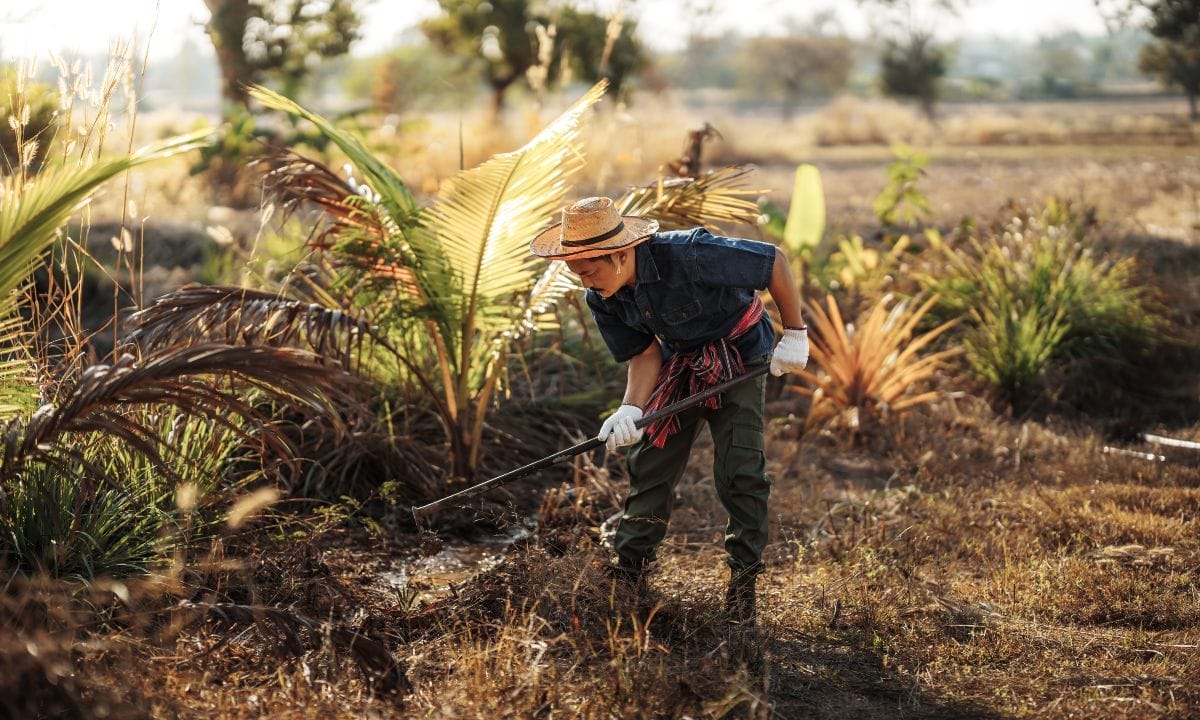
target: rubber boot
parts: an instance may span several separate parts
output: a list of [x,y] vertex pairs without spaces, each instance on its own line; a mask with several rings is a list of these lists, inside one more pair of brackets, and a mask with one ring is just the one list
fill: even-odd
[[757,574],[752,572],[731,570],[731,575],[727,589],[725,604],[725,614],[729,623],[752,629],[756,622],[756,586]]
[[629,563],[623,562],[619,559],[615,559],[606,567],[607,575],[611,580],[615,580],[618,586],[639,593],[645,590],[648,585],[651,567],[650,563]]

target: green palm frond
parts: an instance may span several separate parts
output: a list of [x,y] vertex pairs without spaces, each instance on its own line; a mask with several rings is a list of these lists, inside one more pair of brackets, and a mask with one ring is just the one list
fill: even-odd
[[21,185],[17,177],[9,176],[0,181],[0,293],[6,293],[18,287],[28,276],[37,260],[55,238],[56,232],[101,184],[124,171],[145,163],[191,150],[202,146],[209,131],[202,131],[176,137],[142,149],[130,155],[101,161],[89,167],[76,167],[45,171],[31,182]]
[[309,353],[291,349],[204,344],[191,346],[175,346],[158,351],[139,361],[126,354],[114,364],[87,367],[77,384],[62,393],[59,405],[44,405],[27,418],[12,418],[3,426],[3,456],[0,460],[0,488],[30,462],[42,461],[69,473],[81,466],[90,477],[103,478],[108,474],[88,458],[70,437],[78,433],[96,432],[121,439],[166,472],[170,467],[159,451],[168,446],[161,434],[128,410],[131,405],[158,405],[176,407],[185,414],[202,416],[250,439],[251,430],[269,454],[290,457],[290,445],[245,398],[222,389],[212,382],[216,376],[327,415],[336,422],[329,403],[345,400],[346,389],[354,383],[352,377],[323,363]]
[[745,188],[744,183],[754,168],[746,166],[733,166],[715,170],[695,179],[687,178],[659,179],[656,183],[631,189],[616,202],[621,214],[656,218],[663,229],[684,229],[700,226],[719,231],[723,225],[747,224],[752,226],[757,224],[760,211],[754,199],[763,194],[765,190]]
[[476,329],[488,340],[512,327],[517,300],[530,292],[539,277],[543,262],[529,252],[529,241],[563,205],[571,179],[585,164],[579,142],[584,113],[602,99],[606,85],[601,81],[521,149],[492,157],[478,167],[460,173],[431,210],[431,225],[443,247],[462,291],[446,297],[452,307],[446,307],[458,325],[461,343],[473,344]]

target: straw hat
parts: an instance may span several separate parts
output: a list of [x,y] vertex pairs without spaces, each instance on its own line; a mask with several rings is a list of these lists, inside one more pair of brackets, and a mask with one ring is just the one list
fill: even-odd
[[606,197],[590,197],[578,201],[562,211],[562,221],[540,232],[530,243],[531,253],[542,257],[559,260],[569,260],[596,257],[638,244],[658,230],[658,221],[637,217],[619,215],[612,200]]

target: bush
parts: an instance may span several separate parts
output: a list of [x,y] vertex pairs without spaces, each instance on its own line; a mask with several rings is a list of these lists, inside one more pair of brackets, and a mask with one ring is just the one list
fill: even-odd
[[1124,365],[1153,344],[1163,321],[1153,310],[1152,290],[1138,283],[1134,258],[1095,257],[1090,247],[1094,242],[1092,217],[1069,204],[1053,198],[1037,213],[1018,211],[999,228],[981,231],[968,226],[964,228],[965,242],[945,242],[935,233],[929,234],[934,255],[944,262],[944,273],[920,278],[925,288],[940,295],[939,312],[942,316],[964,315],[968,321],[964,342],[970,364],[981,377],[997,387],[1010,403],[1025,394],[1049,362],[1068,359],[1088,365]]
[[13,476],[0,500],[0,557],[8,567],[26,573],[45,572],[57,577],[86,578],[139,574],[169,559],[171,551],[182,546],[220,516],[210,507],[219,497],[216,483],[228,473],[241,443],[235,432],[203,418],[176,411],[129,408],[128,413],[143,415],[146,426],[154,429],[172,449],[164,458],[170,467],[158,467],[141,454],[129,450],[121,440],[98,432],[83,439],[78,459],[67,467],[54,463],[31,463]]
[[953,320],[922,334],[913,334],[922,318],[935,303],[935,297],[918,304],[908,301],[894,303],[891,296],[885,296],[851,322],[844,322],[838,303],[831,294],[825,297],[827,310],[817,303],[807,304],[805,313],[812,327],[812,367],[795,373],[805,385],[791,386],[795,391],[813,398],[807,422],[810,426],[842,425],[856,436],[865,426],[876,426],[881,418],[891,413],[901,413],[938,397],[938,392],[912,393],[913,388],[933,377],[941,364],[962,350],[954,347],[926,354],[918,354],[952,326]]

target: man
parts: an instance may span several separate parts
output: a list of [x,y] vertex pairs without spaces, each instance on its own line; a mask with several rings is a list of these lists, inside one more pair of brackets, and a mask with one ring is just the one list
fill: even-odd
[[[530,244],[537,256],[564,261],[588,289],[585,297],[608,348],[619,362],[629,362],[623,404],[603,424],[597,436],[611,448],[633,445],[628,454],[630,487],[616,535],[614,568],[619,576],[639,583],[656,557],[656,548],[665,536],[674,491],[702,422],[707,422],[714,440],[714,475],[718,496],[729,515],[725,543],[731,574],[724,607],[731,621],[752,627],[755,617],[755,586],[767,537],[769,481],[765,473],[763,426],[765,377],[741,383],[695,407],[641,429],[634,424],[645,415],[770,360],[774,376],[804,368],[810,354],[799,294],[784,253],[772,244],[714,236],[703,228],[659,233],[657,221],[619,215],[611,198],[593,196],[564,209],[561,222],[543,231]],[[756,291],[768,289],[784,326],[784,337],[774,350],[775,332]]]

